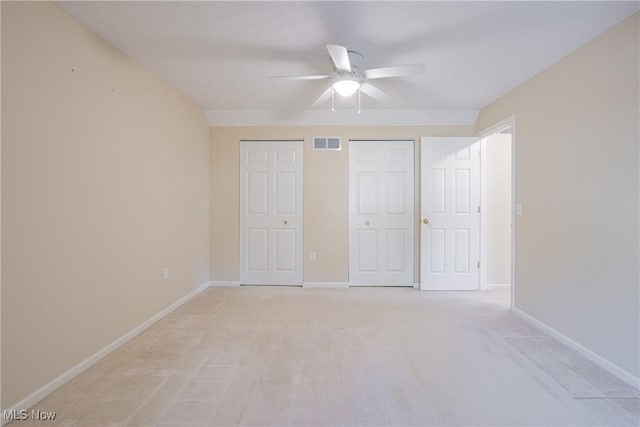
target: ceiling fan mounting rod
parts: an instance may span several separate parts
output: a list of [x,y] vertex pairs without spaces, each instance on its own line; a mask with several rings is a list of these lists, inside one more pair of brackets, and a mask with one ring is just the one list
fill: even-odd
[[346,78],[351,79],[355,79],[356,75],[356,72],[354,71],[338,71],[337,74],[336,79],[342,79]]

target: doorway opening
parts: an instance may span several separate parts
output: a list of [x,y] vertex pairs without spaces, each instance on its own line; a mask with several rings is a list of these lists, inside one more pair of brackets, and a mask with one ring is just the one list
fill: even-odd
[[494,291],[498,297],[513,307],[515,292],[514,270],[515,266],[515,169],[514,165],[515,145],[515,119],[511,117],[485,130],[480,133],[481,167],[481,193],[480,238],[481,242],[480,253],[480,289]]

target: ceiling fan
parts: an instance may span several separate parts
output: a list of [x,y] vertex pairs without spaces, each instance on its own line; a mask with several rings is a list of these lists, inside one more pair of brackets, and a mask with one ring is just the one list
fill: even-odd
[[319,106],[331,98],[332,102],[332,112],[334,108],[334,92],[344,97],[348,97],[358,93],[358,111],[360,111],[360,92],[379,102],[383,102],[389,98],[386,93],[372,85],[369,80],[394,77],[400,77],[424,73],[426,67],[421,63],[360,70],[359,65],[362,55],[357,52],[348,50],[343,46],[330,44],[326,47],[333,63],[334,73],[330,75],[275,76],[271,78],[286,80],[314,80],[333,79],[332,85],[316,99],[312,106]]

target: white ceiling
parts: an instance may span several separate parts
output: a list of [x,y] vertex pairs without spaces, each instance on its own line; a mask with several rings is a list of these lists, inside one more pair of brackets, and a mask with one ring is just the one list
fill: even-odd
[[[639,2],[461,2],[343,1],[261,2],[225,1],[196,2],[184,1],[144,2],[79,1],[75,2],[56,2],[59,6],[120,50],[192,98],[206,111],[209,122],[215,125],[304,124],[473,124],[479,109],[511,90],[637,10]],[[364,55],[362,69],[421,62],[427,66],[426,75],[378,80],[374,84],[392,97],[386,104],[380,104],[363,96],[363,114],[354,113],[354,103],[342,102],[335,113],[330,112],[330,102],[320,107],[310,106],[329,85],[329,81],[273,81],[269,76],[331,73],[331,65],[325,44],[341,44]]]

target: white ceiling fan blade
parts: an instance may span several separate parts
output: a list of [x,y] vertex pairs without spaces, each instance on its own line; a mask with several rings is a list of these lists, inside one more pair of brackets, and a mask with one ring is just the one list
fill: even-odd
[[360,86],[360,91],[370,97],[377,101],[382,103],[388,100],[389,96],[386,93],[367,82],[363,82]]
[[327,90],[320,95],[312,105],[314,106],[318,106],[322,104],[328,100],[331,96],[332,94],[333,88],[330,86]]
[[300,76],[272,76],[271,79],[284,80],[319,80],[331,78],[327,75],[302,75]]
[[351,72],[352,71],[350,62],[347,50],[344,46],[336,45],[326,45],[327,49],[336,68],[339,71]]
[[367,79],[386,78],[391,77],[398,77],[419,74],[423,74],[426,70],[424,64],[409,64],[411,65],[406,65],[386,67],[381,68],[369,69],[364,71],[364,77]]

